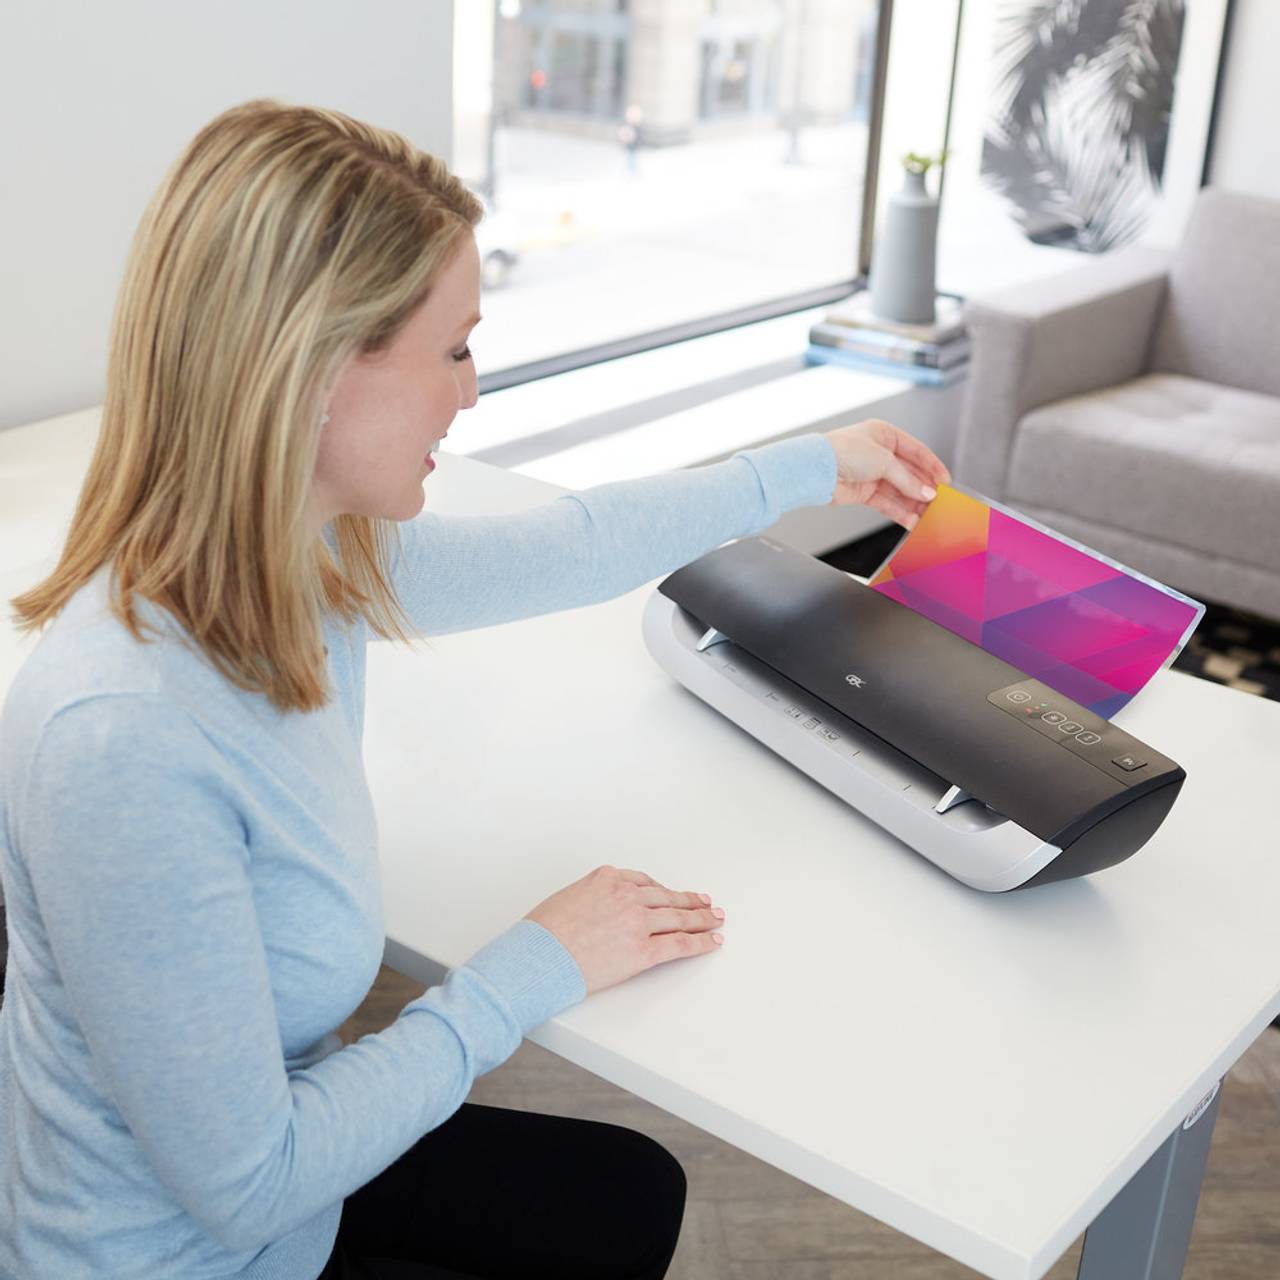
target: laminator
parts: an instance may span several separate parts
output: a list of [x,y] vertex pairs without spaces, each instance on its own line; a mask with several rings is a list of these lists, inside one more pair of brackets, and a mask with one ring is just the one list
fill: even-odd
[[1084,875],[1118,863],[1140,849],[1165,819],[1186,775],[1173,760],[1022,671],[830,565],[767,537],[749,537],[713,551],[665,578],[645,606],[642,632],[651,655],[679,682],[802,771],[966,885],[996,893]]

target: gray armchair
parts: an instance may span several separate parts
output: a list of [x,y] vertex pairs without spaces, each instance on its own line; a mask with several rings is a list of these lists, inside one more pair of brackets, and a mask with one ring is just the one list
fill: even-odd
[[1182,243],[1173,254],[1147,250],[1118,251],[1072,273],[971,301],[967,316],[974,349],[957,441],[956,480],[1193,595],[1280,619],[1280,203],[1207,188],[1200,192]]

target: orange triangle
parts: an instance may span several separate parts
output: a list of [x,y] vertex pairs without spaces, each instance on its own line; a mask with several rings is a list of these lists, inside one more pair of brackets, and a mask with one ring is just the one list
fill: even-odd
[[938,495],[929,505],[916,526],[898,549],[892,560],[893,576],[900,578],[918,571],[985,552],[987,548],[990,510],[986,504],[943,484],[938,489]]

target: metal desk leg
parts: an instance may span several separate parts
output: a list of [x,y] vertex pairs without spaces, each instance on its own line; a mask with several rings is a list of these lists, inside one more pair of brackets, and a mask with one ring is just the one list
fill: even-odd
[[1086,1233],[1076,1280],[1178,1280],[1182,1275],[1220,1098],[1220,1087],[1214,1088],[1097,1217]]

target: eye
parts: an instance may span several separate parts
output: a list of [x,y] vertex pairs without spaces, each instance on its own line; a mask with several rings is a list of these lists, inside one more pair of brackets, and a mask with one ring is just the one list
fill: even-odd
[[453,353],[451,358],[456,362],[464,362],[472,358],[472,354],[469,345],[463,347],[461,351]]

